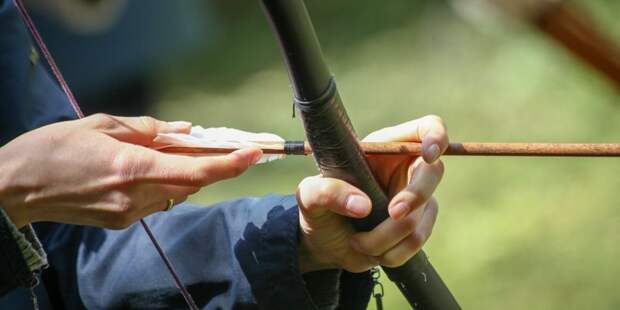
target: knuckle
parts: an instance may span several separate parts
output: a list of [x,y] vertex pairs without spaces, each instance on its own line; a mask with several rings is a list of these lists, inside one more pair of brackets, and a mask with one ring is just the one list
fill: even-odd
[[139,119],[144,128],[144,132],[148,135],[155,136],[157,135],[158,127],[158,122],[155,118],[148,116],[140,116]]
[[299,191],[303,191],[308,189],[312,189],[314,183],[316,178],[316,176],[311,176],[303,179],[302,180],[298,185],[298,189]]
[[386,267],[390,267],[392,268],[401,266],[404,262],[399,258],[397,257],[392,253],[389,252],[384,255],[380,257],[378,257],[378,259],[381,265]]
[[435,123],[440,125],[443,127],[445,127],[445,123],[441,117],[437,115],[433,114],[429,114],[431,115],[427,115],[426,118],[429,122]]
[[358,238],[357,241],[358,246],[358,250],[363,254],[370,256],[378,256],[382,254],[382,252],[379,247],[376,241],[371,239],[366,239]]
[[207,185],[210,184],[209,179],[211,175],[211,172],[209,168],[205,166],[201,166],[203,167],[196,169],[189,170],[186,176],[187,180],[188,183],[198,187],[202,187]]
[[432,197],[431,194],[426,191],[424,191],[417,189],[418,190],[414,190],[414,196],[416,197],[415,202],[419,205],[425,202]]
[[97,113],[87,117],[94,124],[96,128],[103,129],[107,129],[115,127],[116,123],[113,116],[103,113]]
[[116,199],[115,204],[113,211],[114,216],[118,218],[122,218],[128,215],[132,210],[133,201],[132,200],[128,195],[124,194],[119,194]]
[[[376,246],[368,246],[366,249],[362,248],[362,249],[364,252],[364,254],[366,254],[370,256],[379,256],[384,253]],[[363,247],[363,245],[361,246]]]
[[101,214],[101,221],[104,227],[112,229],[122,229],[126,228],[134,222],[134,203],[132,199],[128,194],[118,191],[112,193],[109,199],[108,206],[105,208],[106,212]]
[[342,191],[339,184],[328,178],[323,178],[319,176],[313,176],[305,179],[300,182],[297,192],[298,194],[298,199],[302,202],[304,209],[309,210],[342,207]]
[[317,176],[310,176],[312,177],[307,177],[302,180],[297,187],[296,196],[300,207],[305,210],[310,210],[315,208],[317,204],[316,201],[317,201],[316,197],[317,197],[315,190],[317,180]]
[[102,122],[108,121],[112,116],[108,114],[102,113],[96,113],[87,117],[88,119],[93,121],[97,123]]
[[136,161],[131,153],[124,151],[120,151],[115,157],[112,165],[118,177],[119,184],[127,184],[132,182],[136,173],[135,174],[136,165]]
[[406,198],[414,208],[419,206],[421,205],[429,199],[431,198],[431,194],[417,188],[414,188],[407,192],[408,194]]
[[404,245],[409,252],[411,252],[412,255],[416,253],[421,249],[424,244],[426,240],[425,236],[419,233],[415,232],[410,235],[405,241]]
[[139,116],[140,120],[144,126],[148,128],[152,128],[156,127],[157,124],[157,120],[154,118],[150,116]]
[[321,208],[330,204],[333,200],[331,196],[332,187],[329,183],[315,177],[310,177],[305,179],[300,183],[299,190],[300,195],[304,200],[305,208],[309,210],[314,209]]
[[317,183],[317,203],[322,206],[326,206],[334,203],[335,196],[336,190],[336,186],[331,182],[324,180],[322,180]]
[[148,170],[146,166],[150,162],[146,153],[138,147],[130,146],[126,148],[118,151],[114,157],[112,165],[112,168],[118,176],[118,182],[124,185],[129,184],[134,182],[143,170]]
[[418,219],[412,214],[400,220],[401,228],[403,233],[408,233],[414,231],[418,224]]

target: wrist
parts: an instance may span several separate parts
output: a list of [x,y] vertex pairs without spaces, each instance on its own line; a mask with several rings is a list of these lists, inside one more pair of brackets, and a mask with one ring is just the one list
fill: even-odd
[[2,152],[4,148],[0,148],[0,208],[2,208],[13,224],[19,229],[27,225],[31,222],[27,213],[27,209],[22,205],[15,203],[15,199],[12,198],[10,181],[15,169],[11,164],[15,161],[10,160],[5,154],[7,152]]

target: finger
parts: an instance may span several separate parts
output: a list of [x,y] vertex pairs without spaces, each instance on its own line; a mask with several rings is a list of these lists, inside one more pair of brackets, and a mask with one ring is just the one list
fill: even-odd
[[314,217],[319,216],[329,211],[342,215],[355,218],[362,218],[368,215],[371,210],[371,202],[367,195],[360,190],[344,181],[332,178],[328,178],[319,176],[313,176],[305,179],[299,184],[297,192],[297,198],[300,210],[309,216]]
[[[137,218],[142,218],[156,212],[164,211],[168,211],[173,208],[173,207],[182,203],[191,195],[199,191],[201,187],[179,186],[168,186],[170,185],[162,186],[161,185],[157,187],[160,191],[158,195],[156,195],[158,199],[154,199],[150,203],[143,205],[145,206],[138,211]],[[169,209],[170,200],[172,200],[173,205]]]
[[132,145],[128,145],[124,151],[115,159],[114,168],[122,183],[138,183],[142,182],[149,183],[202,187],[218,181],[238,176],[259,160],[263,152],[257,148],[251,148],[239,150],[226,155],[210,157],[196,157],[168,154],[163,153],[146,148]]
[[[152,204],[152,208],[148,208],[149,214],[157,212],[166,212],[181,204],[186,201],[188,196],[178,196],[175,198],[171,198],[167,200],[163,200],[159,202]],[[169,208],[170,203],[170,199],[172,199],[172,206]]]
[[388,212],[391,218],[398,220],[414,210],[425,204],[432,195],[439,184],[442,178],[444,171],[443,163],[439,161],[429,164],[418,159],[413,165],[413,174],[409,184],[402,190],[393,197],[388,206]]
[[[187,199],[186,195],[185,197],[179,197],[176,199],[174,199],[174,205],[169,210],[168,206],[169,202],[168,200],[163,200],[147,205],[142,206],[135,211],[131,216],[131,220],[130,224],[150,215],[159,212],[165,212],[170,210],[176,206],[183,203]],[[125,225],[126,227],[130,225]]]
[[391,218],[386,219],[372,230],[368,232],[361,232],[357,233],[351,237],[350,244],[352,248],[359,252],[369,256],[379,256],[396,245],[402,240],[414,232],[418,225],[424,211],[421,207],[407,216],[399,220],[395,220]]
[[175,205],[184,202],[190,194],[197,192],[200,188],[196,187],[180,186],[164,186],[156,184],[133,186],[129,189],[125,191],[118,191],[112,192],[105,196],[103,202],[106,207],[110,211],[103,216],[104,226],[108,228],[121,229],[127,227],[136,221],[155,212],[164,211],[167,207],[170,199],[173,199]]
[[[185,199],[189,196],[199,191],[202,187],[190,186],[184,186],[161,184],[149,184],[147,185],[143,185],[135,186],[128,194],[134,202],[143,205],[161,204],[161,201],[167,201],[170,199],[174,200],[176,204]],[[160,211],[158,208],[153,211]]]
[[424,213],[420,222],[413,233],[408,236],[391,249],[386,252],[378,258],[381,265],[389,267],[396,267],[400,266],[406,262],[418,252],[431,235],[433,227],[437,217],[438,209],[437,201],[433,197],[428,203],[424,209]]
[[96,114],[87,118],[93,125],[96,129],[118,140],[129,143],[141,145],[150,145],[156,136],[161,133],[189,133],[191,129],[191,123],[183,121],[171,122],[162,121],[148,116],[134,117],[126,117],[114,116],[103,114]]
[[363,141],[372,142],[422,142],[422,147],[423,151],[422,156],[427,163],[431,163],[437,160],[442,153],[447,149],[449,143],[448,138],[447,129],[443,121],[440,117],[434,115],[430,115],[418,119],[376,131],[367,136]]

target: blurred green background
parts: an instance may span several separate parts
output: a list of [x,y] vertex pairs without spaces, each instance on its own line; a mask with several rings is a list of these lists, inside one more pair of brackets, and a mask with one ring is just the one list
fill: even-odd
[[[329,64],[337,79],[342,97],[359,134],[364,135],[376,129],[431,114],[438,114],[446,121],[452,141],[559,142],[620,142],[620,95],[613,86],[553,43],[529,27],[501,21],[489,24],[473,24],[456,14],[449,3],[441,1],[312,1],[307,3]],[[616,159],[501,158],[444,158],[447,170],[437,194],[441,207],[439,220],[425,250],[463,307],[469,309],[613,309],[620,307],[617,278],[620,274],[620,196],[620,164]],[[219,29],[209,49],[162,70],[157,81],[160,95],[153,114],[167,120],[188,120],[203,126],[223,126],[276,133],[291,139],[303,139],[300,120],[291,118],[291,90],[274,38],[256,1],[218,1],[214,3]],[[293,193],[300,179],[318,173],[311,158],[292,158],[257,167],[238,179],[211,186],[192,198],[193,202],[210,203],[240,196]],[[577,1],[616,41],[620,43],[620,3],[615,1],[582,1]],[[405,309],[408,305],[386,278],[382,280],[388,287],[385,298],[386,309]]]

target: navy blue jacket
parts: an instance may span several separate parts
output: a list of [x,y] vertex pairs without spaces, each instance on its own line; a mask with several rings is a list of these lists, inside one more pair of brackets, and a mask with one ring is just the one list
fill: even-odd
[[[301,275],[298,264],[298,211],[293,196],[272,195],[260,198],[246,198],[219,204],[210,208],[188,205],[179,206],[170,212],[154,214],[146,219],[200,307],[212,309],[249,308],[278,309],[313,309],[323,301],[313,300],[315,288],[339,285],[340,309],[364,309],[368,302],[371,286],[368,273],[353,274],[336,270],[319,272],[319,276]],[[42,284],[35,289],[41,309],[176,308],[185,308],[183,301],[152,245],[139,225],[118,231],[89,227],[39,222],[35,227],[47,253],[50,267],[41,274]],[[0,146],[22,133],[50,123],[75,118],[73,111],[54,80],[50,78],[45,67],[33,46],[26,29],[10,0],[0,0]],[[17,289],[0,298],[0,309],[30,308],[29,291]]]

